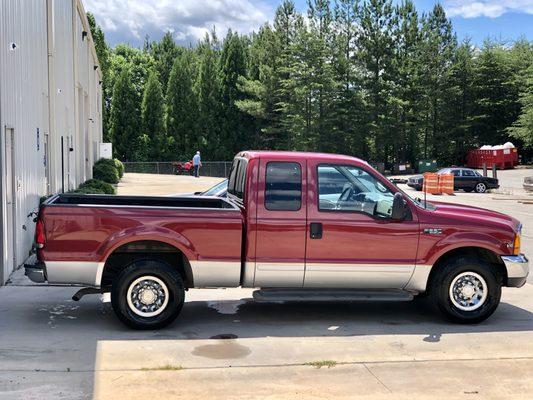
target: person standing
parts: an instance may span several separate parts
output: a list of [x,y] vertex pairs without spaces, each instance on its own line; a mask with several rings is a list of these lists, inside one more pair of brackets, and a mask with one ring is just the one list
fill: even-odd
[[200,168],[202,165],[201,160],[200,151],[197,151],[195,155],[193,156],[193,160],[194,176],[197,178],[199,178],[199,172]]

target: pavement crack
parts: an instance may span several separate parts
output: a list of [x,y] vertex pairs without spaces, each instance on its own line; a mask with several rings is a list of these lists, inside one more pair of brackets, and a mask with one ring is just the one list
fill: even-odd
[[363,363],[363,365],[368,372],[379,382],[381,386],[385,388],[388,392],[392,394],[392,390],[370,369],[366,363]]
[[[336,366],[353,365],[362,365],[366,367],[370,365],[397,364],[415,363],[419,364],[426,363],[465,362],[488,361],[522,361],[533,360],[533,356],[526,356],[522,357],[509,357],[475,358],[432,359],[389,360],[371,361],[356,361],[336,362]],[[211,370],[231,368],[233,369],[242,368],[268,368],[291,367],[298,367],[307,366],[305,362],[296,362],[294,363],[262,364],[238,365],[202,366],[195,366],[191,367],[183,366],[182,370]],[[96,368],[94,369],[71,369],[70,373],[84,373],[107,372],[126,372],[147,371],[147,369],[139,368]],[[50,373],[65,372],[65,369],[16,369],[0,368],[0,372],[35,372]]]

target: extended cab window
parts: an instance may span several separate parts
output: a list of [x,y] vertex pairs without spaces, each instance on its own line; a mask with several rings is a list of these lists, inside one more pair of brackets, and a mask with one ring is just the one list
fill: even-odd
[[265,209],[273,211],[296,211],[300,209],[301,205],[301,199],[302,177],[300,164],[291,162],[269,162],[266,167],[265,188]]
[[231,168],[228,183],[228,187],[227,192],[241,200],[244,200],[245,187],[246,177],[246,172],[248,163],[245,158],[235,158]]
[[376,178],[372,175],[362,169],[353,166],[339,165],[318,165],[318,190],[319,202],[318,206],[320,211],[349,211],[365,213],[372,216],[381,217],[390,217],[392,212],[393,197],[393,193]]

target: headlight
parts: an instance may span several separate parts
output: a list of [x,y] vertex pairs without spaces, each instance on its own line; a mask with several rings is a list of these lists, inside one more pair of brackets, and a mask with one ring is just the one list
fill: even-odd
[[518,229],[513,242],[513,254],[516,255],[520,254],[521,239],[521,235],[522,225],[519,225]]

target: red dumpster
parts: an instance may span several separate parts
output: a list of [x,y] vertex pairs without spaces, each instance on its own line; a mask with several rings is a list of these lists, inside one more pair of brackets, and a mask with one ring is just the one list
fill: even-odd
[[503,145],[491,146],[482,146],[480,149],[470,150],[467,156],[467,165],[471,168],[483,168],[484,163],[489,169],[495,164],[497,169],[507,169],[514,168],[518,163],[518,154],[517,150],[512,143],[508,142]]

